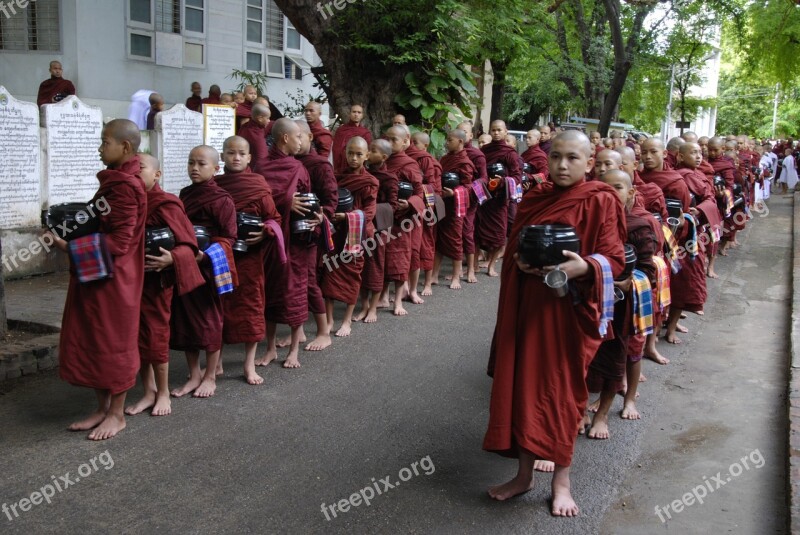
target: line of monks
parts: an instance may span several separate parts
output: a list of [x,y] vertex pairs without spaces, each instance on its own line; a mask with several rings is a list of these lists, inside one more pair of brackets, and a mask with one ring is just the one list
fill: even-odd
[[[652,138],[636,147],[599,148],[578,130],[560,133],[543,147],[541,130],[528,132],[528,150],[518,155],[503,121],[492,121],[489,140],[480,150],[471,144],[472,126],[468,121],[447,133],[445,155],[438,161],[428,153],[429,137],[396,123],[377,140],[360,124],[364,108],[352,105],[350,120],[332,135],[319,123],[319,104],[308,103],[305,121],[270,120],[269,107],[256,103],[237,135],[226,139],[221,157],[212,146],[196,146],[188,156],[189,185],[177,197],[160,190],[158,160],[138,152],[140,133],[134,122],[114,119],[103,129],[100,155],[108,169],[100,172],[97,199],[103,197],[111,209],[99,221],[105,249],[113,258],[113,277],[86,284],[71,274],[61,333],[60,374],[68,383],[96,389],[98,409],[69,427],[97,441],[113,437],[125,427],[125,414],[170,414],[170,396],[211,397],[215,392],[224,344],[245,344],[244,378],[252,385],[264,383],[256,368],[277,360],[279,347],[290,347],[282,366],[297,368],[301,342],[309,352],[330,346],[335,300],[347,305],[337,336],[350,336],[353,321],[377,322],[377,308],[390,308],[396,317],[408,314],[404,302],[421,303],[437,283],[443,258],[453,261],[450,288],[460,289],[464,259],[467,282],[477,282],[479,256],[484,253],[488,276],[501,276],[497,322],[491,346],[488,371],[493,380],[489,423],[483,449],[519,459],[517,477],[488,491],[494,499],[504,500],[532,489],[534,469],[554,472],[552,514],[571,517],[579,511],[570,493],[569,470],[578,430],[598,439],[608,438],[608,413],[616,392],[626,390],[622,419],[639,419],[635,403],[643,355],[666,365],[654,344],[666,319],[666,341],[677,344],[682,311],[703,314],[707,276],[714,277],[714,255],[725,254],[748,219],[749,193],[758,177],[746,137],[733,160],[725,149],[738,140],[700,139],[690,133],[665,145]],[[533,224],[571,225],[580,239],[580,252],[564,251],[561,264],[534,268],[519,256],[520,232]],[[184,351],[189,367],[187,383],[168,391],[169,349]],[[174,236],[174,247],[145,255],[145,228],[168,227]],[[558,269],[569,282],[567,297],[554,293],[543,278]],[[134,386],[139,371],[145,394],[136,404],[125,408],[125,393]],[[586,418],[589,391],[600,392],[593,421]],[[302,328],[311,313],[317,325],[316,337],[308,342]],[[278,323],[290,326],[291,335],[283,341],[275,336]],[[350,192],[352,209],[340,209],[341,188]],[[256,217],[257,225],[242,235],[242,216]],[[626,243],[636,258],[636,270],[626,270]],[[210,245],[200,246],[198,226],[208,234]],[[267,351],[257,359],[257,344],[266,338]],[[59,248],[72,251],[70,243],[56,239]],[[200,351],[206,352],[205,370],[200,365]],[[504,257],[500,274],[494,263]]]

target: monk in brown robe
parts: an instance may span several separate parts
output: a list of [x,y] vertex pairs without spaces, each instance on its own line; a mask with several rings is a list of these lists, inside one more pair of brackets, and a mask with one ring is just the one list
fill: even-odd
[[251,110],[251,119],[239,128],[237,135],[245,139],[249,145],[250,165],[252,172],[262,174],[268,159],[268,151],[266,139],[265,129],[270,117],[270,112],[268,107],[260,104],[255,104]]
[[[256,366],[266,366],[277,358],[277,344],[276,331],[278,323],[288,325],[291,330],[291,343],[289,352],[283,364],[285,368],[300,368],[299,357],[300,331],[308,316],[308,296],[307,291],[309,264],[317,259],[311,256],[309,245],[312,236],[307,232],[296,234],[291,233],[291,213],[303,216],[311,210],[308,204],[301,201],[296,194],[309,193],[311,188],[309,175],[303,164],[294,157],[300,151],[303,134],[295,122],[287,118],[277,120],[272,132],[276,143],[270,152],[270,159],[264,171],[267,182],[271,188],[274,202],[280,215],[285,247],[284,254],[280,255],[275,243],[267,252],[265,267],[266,285],[266,298],[265,317],[267,324],[267,353],[256,362]],[[319,224],[323,217],[321,212],[314,221]],[[281,261],[282,256],[286,259],[285,265]]]
[[[498,276],[495,266],[496,261],[502,256],[506,240],[506,230],[508,219],[508,207],[509,201],[506,191],[506,185],[500,176],[490,177],[489,189],[494,195],[479,208],[476,223],[476,235],[479,246],[488,252],[487,269],[487,274],[492,277]],[[505,166],[507,176],[513,178],[517,184],[521,182],[521,169],[517,152],[504,141],[508,132],[504,121],[496,120],[491,123],[490,129],[492,141],[481,149],[486,157],[487,167],[499,162]],[[497,189],[493,191],[492,184],[497,183]]]
[[202,105],[221,105],[221,88],[215,84],[210,86],[207,98],[202,99],[200,111],[202,111]]
[[[265,293],[264,263],[266,255],[265,238],[275,239],[275,231],[270,227],[263,226],[267,221],[272,220],[280,225],[281,218],[276,209],[270,189],[263,176],[250,170],[251,156],[247,140],[236,135],[226,139],[223,145],[224,174],[215,178],[218,185],[231,195],[237,212],[259,217],[263,224],[260,231],[250,233],[250,237],[245,240],[247,251],[236,251],[234,257],[239,285],[223,300],[223,342],[227,344],[245,343],[244,377],[248,384],[254,385],[263,384],[263,378],[256,373],[254,362],[258,343],[266,336],[266,325],[264,317]],[[256,121],[255,116],[257,105],[253,110],[253,118],[246,126]]]
[[685,141],[680,137],[674,137],[669,140],[666,146],[666,151],[664,161],[664,168],[668,170],[673,169],[677,166],[677,155],[680,147]]
[[[478,270],[477,249],[475,237],[475,226],[477,213],[479,205],[475,193],[470,191],[470,203],[464,223],[463,234],[462,236],[465,256],[467,264],[467,283],[478,283],[476,275]],[[465,151],[475,167],[475,173],[473,177],[473,182],[479,181],[484,184],[488,184],[488,180],[486,168],[486,159],[482,151],[472,145],[473,134],[471,122],[464,121],[457,127],[467,133],[467,140],[465,146]]]
[[369,145],[372,141],[372,135],[370,131],[361,124],[364,114],[363,106],[359,104],[352,104],[349,110],[349,121],[337,128],[333,137],[332,146],[334,170],[338,173],[348,169],[346,154],[346,145],[351,138],[358,136],[366,140]]
[[[223,312],[222,297],[218,294],[212,265],[208,256],[202,251],[198,255],[198,260],[205,284],[184,295],[176,295],[173,300],[173,310],[170,322],[171,328],[170,349],[185,351],[190,374],[188,382],[170,393],[177,398],[192,392],[196,398],[207,398],[213,396],[216,390],[216,379],[223,339]],[[213,180],[219,168],[219,153],[212,147],[203,145],[194,148],[189,154],[188,171],[192,184],[182,189],[179,196],[193,225],[205,227],[214,243],[218,243],[225,251],[232,277],[235,272],[232,248],[237,233],[235,205],[230,195]],[[206,369],[202,372],[199,363],[201,349],[206,352]]]
[[527,149],[521,155],[524,163],[530,164],[533,168],[533,173],[542,175],[543,180],[547,179],[549,175],[548,166],[547,155],[540,147],[541,133],[536,129],[532,129],[527,132],[526,137]]
[[[425,273],[423,290],[420,295],[425,296],[432,295],[432,286],[436,244],[436,225],[427,224],[422,226],[421,244],[418,257],[412,257],[411,271],[409,277],[409,286],[412,290],[412,298],[419,279],[420,271]],[[417,162],[423,176],[423,186],[440,198],[442,193],[441,182],[442,168],[440,164],[428,151],[430,140],[429,135],[423,132],[415,132],[411,137],[411,144],[406,150],[406,154]],[[426,196],[426,207],[435,213],[435,204],[428,205]]]
[[321,118],[321,106],[319,102],[311,101],[305,106],[304,115],[313,136],[313,146],[317,153],[326,158],[328,158],[331,152],[333,141],[330,131],[322,124]]
[[[551,180],[530,191],[522,200],[507,248],[508,261],[503,263],[497,322],[491,348],[488,372],[493,378],[489,422],[483,445],[484,450],[518,458],[518,474],[508,482],[489,489],[489,495],[496,500],[506,500],[532,489],[534,460],[543,458],[553,460],[556,466],[552,482],[552,514],[556,516],[574,516],[580,512],[570,492],[569,472],[578,426],[583,416],[588,396],[585,379],[587,369],[601,342],[606,325],[601,324],[604,265],[613,279],[623,271],[625,226],[623,209],[613,189],[599,181],[585,182],[585,176],[592,167],[592,148],[587,137],[578,131],[566,131],[555,138],[549,156],[549,169]],[[559,297],[544,284],[543,276],[557,267],[534,268],[522,262],[517,254],[519,233],[526,224],[556,224],[573,225],[581,241],[580,255],[565,250],[566,261],[558,265],[567,275],[574,297]],[[525,328],[520,330],[522,318],[536,320],[524,322]],[[589,254],[603,255],[605,263]]]
[[40,84],[37,97],[37,105],[40,106],[47,104],[58,102],[68,96],[77,94],[75,88],[71,81],[63,78],[63,69],[62,64],[58,61],[50,61],[49,70],[51,77]]
[[199,251],[193,228],[178,197],[162,190],[158,183],[161,176],[158,159],[151,155],[142,153],[140,157],[140,176],[147,191],[147,228],[169,228],[173,233],[175,244],[171,251],[160,247],[160,255],[145,255],[145,276],[142,296],[138,345],[141,362],[140,374],[144,395],[137,403],[125,409],[125,414],[132,415],[138,414],[152,407],[151,415],[156,416],[171,414],[171,405],[168,381],[169,349],[171,304],[174,292],[183,295],[206,283],[195,261]]
[[202,102],[203,100],[201,96],[202,88],[201,84],[198,82],[193,82],[191,85],[191,96],[186,99],[185,105],[189,110],[197,112],[202,112]]
[[[724,143],[722,138],[718,137],[712,137],[708,143],[708,160],[717,175],[721,176],[725,181],[725,187],[731,195],[736,181],[736,167],[733,161],[724,155]],[[736,230],[736,226],[733,220],[733,213],[725,219],[722,237],[718,250],[718,254],[724,256],[728,255],[727,251],[730,242],[735,239]]]
[[[386,251],[386,246],[390,224],[388,229],[384,229],[374,234],[374,243],[368,243],[367,256],[362,274],[362,286],[361,290],[362,310],[355,316],[354,320],[366,323],[377,323],[377,310],[381,295],[384,290]],[[368,170],[379,182],[377,197],[376,213],[379,205],[388,206],[394,219],[399,213],[398,192],[398,186],[399,180],[396,174],[389,171],[385,163],[392,154],[392,145],[384,139],[378,139],[371,142],[368,157]]]
[[250,120],[253,107],[258,96],[256,88],[250,84],[244,87],[243,92],[242,92],[244,99],[237,107],[236,112],[236,127],[238,132],[242,125],[246,124]]
[[377,197],[379,186],[378,180],[365,169],[364,164],[368,159],[369,146],[363,138],[357,136],[349,140],[346,149],[346,154],[349,171],[336,175],[339,187],[348,189],[353,197],[353,209],[362,211],[364,215],[364,227],[359,251],[344,251],[350,230],[346,213],[335,213],[334,220],[337,230],[334,236],[335,248],[332,255],[339,260],[332,266],[327,263],[322,276],[321,289],[326,301],[327,323],[333,326],[333,315],[334,301],[340,301],[346,304],[345,314],[340,328],[335,335],[343,338],[351,334],[353,312],[358,299],[362,279],[361,275],[365,262],[363,247],[364,240],[373,239]]
[[160,94],[156,93],[151,93],[149,97],[150,109],[147,115],[146,120],[146,130],[155,130],[155,117],[159,112],[163,111],[164,103],[164,99]]
[[[121,118],[107,123],[101,134],[100,157],[107,168],[96,175],[100,185],[93,199],[97,211],[89,216],[99,218],[100,229],[105,239],[105,246],[112,259],[113,277],[82,284],[72,266],[62,322],[59,346],[59,376],[72,385],[94,388],[98,403],[98,408],[85,419],[71,424],[68,429],[75,431],[92,430],[87,437],[91,440],[104,440],[112,437],[125,428],[124,407],[126,392],[135,384],[140,362],[138,347],[139,321],[144,275],[144,234],[146,214],[146,194],[144,184],[137,175],[140,171],[140,161],[137,153],[140,142],[139,128],[132,122]],[[66,251],[67,243],[59,239],[53,239],[60,249]],[[87,311],[92,311],[91,324],[87,323]]]
[[[451,258],[452,262],[451,289],[461,289],[461,285],[463,249],[464,215],[457,214],[455,197],[456,193],[454,189],[443,187],[442,195],[445,201],[446,217],[437,223],[437,246],[436,255],[432,278],[434,284],[438,284],[439,273],[443,257]],[[459,177],[459,185],[456,189],[461,188],[460,194],[464,197],[468,207],[472,182],[475,173],[475,169],[464,148],[467,137],[466,133],[458,128],[448,133],[445,145],[448,153],[441,158],[442,171],[456,173]]]

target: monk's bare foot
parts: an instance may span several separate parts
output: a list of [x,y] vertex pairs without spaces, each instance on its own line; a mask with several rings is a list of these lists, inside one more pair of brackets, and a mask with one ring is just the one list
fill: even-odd
[[124,413],[128,415],[135,415],[139,414],[153,406],[156,402],[156,395],[152,392],[148,392],[136,403],[133,405],[125,408]]
[[286,359],[283,364],[283,368],[291,369],[300,368],[301,366],[299,360],[299,356],[297,351],[290,351]]
[[687,333],[689,332],[688,328],[680,324],[677,324],[676,327],[676,331],[682,333]]
[[578,435],[583,435],[586,433],[586,429],[591,426],[592,421],[588,414],[585,414],[582,419],[579,425],[578,430]]
[[533,476],[518,476],[506,483],[501,485],[490,487],[488,491],[489,496],[494,499],[500,501],[504,501],[529,491],[533,488]]
[[171,414],[171,401],[168,395],[157,395],[156,402],[151,412],[151,416],[165,416]]
[[682,312],[679,317],[681,319],[686,319],[687,317],[686,313]]
[[726,250],[720,250],[719,253],[719,255],[726,257],[729,256]]
[[467,275],[467,282],[470,283],[478,283],[478,280],[474,273],[471,273]]
[[492,267],[487,271],[487,275],[490,277],[498,277],[499,275],[499,273]]
[[403,306],[401,302],[398,302],[395,306],[393,312],[394,316],[404,316],[408,314],[408,313]]
[[486,261],[482,261],[478,263],[478,269],[484,269],[488,267],[488,262]]
[[202,377],[198,377],[195,379],[189,379],[181,388],[174,389],[170,392],[173,397],[181,397],[194,391],[197,389],[201,382]]
[[699,316],[704,316],[704,311],[702,310],[698,310],[700,311],[696,311],[695,314]]
[[213,379],[203,379],[200,384],[195,390],[192,397],[199,398],[209,398],[215,394],[216,386],[216,381]]
[[734,248],[736,248],[740,246],[740,242],[736,241],[738,240],[734,240],[730,242],[730,246]]
[[534,470],[547,473],[555,471],[555,466],[554,462],[545,460],[534,460]]
[[626,401],[620,415],[622,419],[637,420],[641,418],[640,414],[636,408],[634,401]]
[[642,373],[640,373],[639,383],[646,382],[647,380],[646,376]]
[[588,405],[587,409],[589,412],[596,413],[599,407],[600,403],[600,399],[598,397],[598,399]]
[[126,427],[126,423],[124,417],[114,415],[109,413],[96,428],[93,429],[91,433],[88,434],[87,439],[97,441],[109,439],[115,436]]
[[307,351],[320,351],[325,349],[332,344],[332,339],[330,335],[322,335],[318,334],[315,339],[305,346],[304,349]]
[[714,271],[708,271],[707,274],[708,277],[712,279],[718,279],[719,277],[719,275]]
[[[451,281],[453,277],[451,276],[453,275],[447,275],[443,278],[447,281]],[[438,284],[437,282],[436,284]]]
[[644,357],[649,359],[659,364],[664,365],[668,364],[670,361],[669,359],[663,356],[656,350],[652,353],[645,352]]
[[449,287],[454,290],[458,290],[462,289],[460,281],[457,277],[456,279],[452,281]]
[[73,423],[68,426],[68,430],[73,431],[84,431],[92,429],[99,425],[106,417],[106,412],[97,410],[84,419]]
[[[280,339],[276,342],[276,347],[280,348],[289,347],[291,344],[291,336],[287,336],[286,338]],[[307,340],[305,336],[301,336],[299,341],[301,345],[307,341]]]
[[678,345],[682,344],[682,340],[673,334],[674,335],[672,335],[667,334],[664,338],[665,341],[671,344]]
[[425,286],[422,291],[421,294],[423,296],[429,296],[433,295],[432,289],[431,286]]
[[244,369],[244,375],[246,382],[250,385],[260,385],[264,383],[264,378],[257,374],[254,367],[251,369]]
[[377,308],[389,308],[390,306],[390,301],[388,297],[388,295],[386,298],[378,302],[376,309]]
[[405,299],[415,304],[424,304],[424,301],[419,295],[416,291],[410,293],[408,297]]
[[350,336],[351,332],[351,324],[349,323],[343,323],[339,330],[335,333],[337,337],[346,337]]
[[368,313],[368,309],[365,308],[360,311],[353,317],[353,321],[359,322],[365,319]]
[[587,435],[591,439],[596,439],[603,440],[609,438],[608,420],[608,416],[595,415]]
[[551,512],[552,516],[571,517],[579,515],[579,509],[571,495],[570,489],[568,485],[557,485],[554,480],[552,487],[553,491],[552,506]]
[[376,323],[378,318],[377,317],[377,313],[375,312],[369,312],[365,318],[363,319],[364,323]]
[[277,359],[277,351],[268,351],[262,358],[255,361],[255,366],[268,366],[269,364]]

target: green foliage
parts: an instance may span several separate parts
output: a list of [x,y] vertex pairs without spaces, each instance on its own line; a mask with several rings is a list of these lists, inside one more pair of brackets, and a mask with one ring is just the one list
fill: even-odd
[[312,101],[322,104],[327,103],[327,97],[323,91],[319,91],[316,95],[306,92],[299,88],[298,88],[293,96],[288,92],[285,93],[289,104],[284,106],[283,112],[286,117],[303,117],[304,111],[306,104]]
[[774,88],[765,87],[760,80],[754,78],[742,70],[730,66],[721,73],[719,87],[716,130],[721,133],[742,134],[754,135],[758,137],[771,137],[774,92]]
[[756,0],[749,3],[747,10],[747,22],[743,25],[741,38],[738,43],[741,53],[750,71],[759,74],[765,84],[772,85],[779,81],[784,87],[797,85],[800,75],[800,8],[793,0]]
[[239,69],[233,69],[231,74],[226,77],[238,83],[234,91],[241,92],[247,85],[251,85],[255,87],[259,96],[266,96],[268,77],[266,73]]

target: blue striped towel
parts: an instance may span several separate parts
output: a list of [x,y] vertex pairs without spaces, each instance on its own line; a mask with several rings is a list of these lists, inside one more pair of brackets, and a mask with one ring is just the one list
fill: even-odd
[[505,177],[506,185],[506,190],[508,198],[514,202],[520,202],[522,197],[522,190],[520,185],[511,177]]
[[602,301],[601,316],[599,326],[599,332],[601,336],[605,337],[607,333],[607,324],[613,321],[614,311],[614,288],[612,271],[609,263],[605,256],[598,254],[593,254],[589,256],[599,263],[602,271]]
[[214,281],[219,295],[233,292],[234,288],[231,273],[228,264],[225,252],[221,245],[217,243],[214,243],[203,252],[208,256],[213,268]]
[[690,238],[687,242],[687,246],[686,248],[690,255],[692,259],[696,258],[698,254],[698,249],[697,222],[694,217],[690,214],[684,213],[684,217],[689,225]]
[[636,334],[648,335],[654,333],[653,320],[653,313],[652,290],[648,277],[641,270],[634,270],[632,275],[633,283],[633,319],[634,329]]

